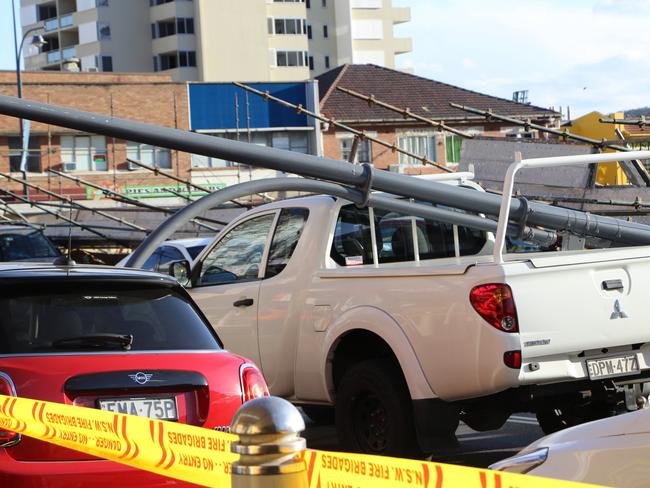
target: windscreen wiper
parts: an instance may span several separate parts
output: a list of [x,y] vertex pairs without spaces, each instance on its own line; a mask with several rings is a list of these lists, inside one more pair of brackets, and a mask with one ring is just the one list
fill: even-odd
[[62,338],[53,342],[51,347],[66,349],[106,349],[110,350],[115,349],[130,350],[133,340],[133,335],[114,334],[110,333],[86,335]]

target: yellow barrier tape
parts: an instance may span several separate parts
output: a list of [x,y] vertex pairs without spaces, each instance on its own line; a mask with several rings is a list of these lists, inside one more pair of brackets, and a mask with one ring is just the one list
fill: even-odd
[[[240,456],[230,452],[230,444],[237,441],[238,436],[193,426],[82,407],[0,395],[0,429],[13,431],[51,443],[169,477],[206,486],[231,487],[231,466]],[[305,450],[302,454],[307,472],[308,488],[399,488],[403,487],[442,488],[509,488],[586,487],[594,485],[453,465],[387,457],[309,450]]]
[[307,450],[304,457],[308,471],[309,488],[412,488],[416,487],[429,488],[504,488],[593,487],[593,485],[512,473],[501,472],[455,465],[436,463],[386,457],[322,451]]
[[239,438],[235,435],[189,425],[140,417],[69,405],[0,395],[0,428],[16,432],[48,442],[166,476],[206,486],[231,486],[231,464],[238,459],[239,455],[231,453],[230,444]]

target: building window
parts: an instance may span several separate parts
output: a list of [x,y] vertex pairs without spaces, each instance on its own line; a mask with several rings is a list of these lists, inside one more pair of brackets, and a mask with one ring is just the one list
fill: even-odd
[[[134,160],[149,166],[167,169],[171,169],[171,152],[169,148],[162,148],[130,141],[127,141],[127,158]],[[129,165],[129,169],[138,169],[137,165]]]
[[300,34],[305,34],[307,31],[305,19],[291,19],[277,18],[273,20],[273,23],[269,22],[269,33],[282,35],[283,34],[293,35]]
[[109,5],[109,0],[96,0],[95,4],[97,8],[98,7],[108,7]]
[[178,67],[178,63],[177,54],[179,54],[175,52],[173,53],[168,53],[159,55],[160,65],[160,69],[161,71],[170,69],[174,69]]
[[306,0],[306,8],[310,8],[310,0]]
[[287,67],[308,66],[308,57],[306,51],[276,51],[276,65],[280,67]]
[[57,13],[56,6],[53,1],[52,4],[44,5],[38,5],[38,21],[42,21],[57,17]]
[[195,51],[180,51],[178,52],[167,53],[159,55],[158,62],[154,62],[154,67],[155,71],[161,70],[160,71],[182,67],[196,67],[196,55]]
[[[398,136],[398,147],[404,150],[415,154],[422,157],[426,156],[430,161],[437,161],[436,152],[435,135],[430,133],[421,133],[419,134],[413,134]],[[412,166],[418,166],[422,164],[419,160],[399,152],[399,163],[402,164]]]
[[102,67],[102,71],[107,72],[111,72],[113,71],[113,67],[112,56],[101,56]]
[[324,38],[328,38],[328,27],[329,26],[325,25],[323,27],[323,34]]
[[109,40],[111,39],[111,35],[110,26],[108,23],[101,22],[97,24],[98,28],[98,39],[103,40]]
[[158,71],[158,58],[159,57],[155,56],[153,58],[153,71],[156,72]]
[[322,7],[325,8],[327,7],[327,3],[326,0],[322,0]]
[[106,171],[108,168],[106,156],[106,144],[104,136],[60,136],[61,148],[61,159],[64,171]]
[[[41,162],[40,143],[38,137],[29,137],[29,143],[26,164],[26,170],[29,172],[41,173]],[[8,141],[10,169],[11,172],[16,172],[20,171],[20,168],[22,156],[22,141],[20,137],[10,137]]]
[[307,27],[307,35],[308,39],[312,39],[312,27],[313,26],[309,25]]
[[325,56],[324,61],[326,70],[330,68],[330,60],[329,56]]
[[176,20],[177,26],[177,30],[178,34],[194,34],[194,27],[193,18],[177,18]]
[[157,37],[160,38],[175,35],[176,33],[176,23],[174,19],[170,19],[172,20],[161,21],[157,23]]
[[[357,147],[354,162],[359,163],[372,163],[371,152],[371,145],[369,139],[364,139],[357,144]],[[344,161],[349,161],[350,155],[354,142],[354,138],[346,137],[341,140],[341,156]]]
[[[303,131],[289,131],[265,132],[252,132],[250,135],[250,142],[257,145],[271,147],[288,150],[305,154],[309,154],[309,132]],[[192,155],[192,167],[216,168],[219,167],[230,167],[237,166],[237,163],[216,158],[212,158],[199,155]],[[214,136],[232,140],[236,140],[248,142],[249,134],[240,131],[239,135],[235,133],[217,134]]]
[[462,138],[456,135],[450,135],[445,137],[446,161],[448,163],[459,163],[460,161],[461,152]]
[[309,56],[308,60],[309,64],[309,68],[310,70],[314,70],[314,60],[313,56]]

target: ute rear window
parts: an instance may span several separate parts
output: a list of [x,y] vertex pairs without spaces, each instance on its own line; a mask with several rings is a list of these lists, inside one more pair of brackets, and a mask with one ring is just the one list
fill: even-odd
[[123,284],[109,284],[65,283],[57,282],[48,284],[6,287],[0,288],[0,354],[17,354],[123,350],[116,341],[97,341],[93,344],[86,344],[88,337],[109,338],[115,335],[125,336],[132,335],[130,351],[163,350],[212,350],[221,348],[208,325],[204,322],[184,296],[170,288]]

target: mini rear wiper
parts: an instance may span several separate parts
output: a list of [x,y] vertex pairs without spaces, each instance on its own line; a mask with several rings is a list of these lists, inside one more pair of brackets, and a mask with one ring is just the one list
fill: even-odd
[[119,334],[106,333],[99,334],[68,337],[57,340],[52,343],[52,347],[56,348],[73,349],[117,349],[130,350],[133,340],[133,335],[125,335]]

